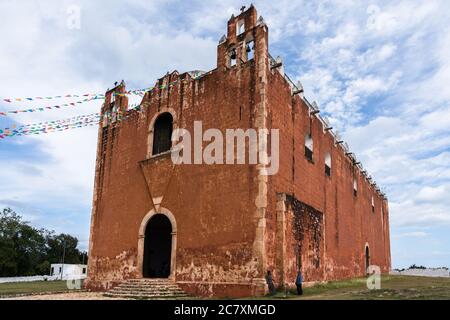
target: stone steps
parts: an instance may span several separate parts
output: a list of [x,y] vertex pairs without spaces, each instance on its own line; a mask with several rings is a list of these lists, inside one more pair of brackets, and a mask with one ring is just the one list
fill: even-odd
[[107,297],[118,297],[136,299],[184,299],[189,297],[176,283],[166,279],[131,279],[122,282],[115,288],[104,294]]
[[134,289],[120,288],[112,291],[112,292],[120,294],[126,294],[132,292],[132,293],[141,294],[153,294],[157,295],[168,294],[186,294],[181,289],[171,290],[150,290]]
[[176,289],[180,287],[177,285],[149,285],[145,284],[141,285],[137,284],[124,284],[120,286],[123,288],[131,288],[129,289],[136,288],[141,288],[146,289],[144,288],[159,289]]

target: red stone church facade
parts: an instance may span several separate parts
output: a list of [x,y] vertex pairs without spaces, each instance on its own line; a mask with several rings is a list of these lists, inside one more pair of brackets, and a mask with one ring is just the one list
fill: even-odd
[[[391,267],[388,208],[387,200],[310,104],[283,73],[281,64],[270,57],[268,50],[268,28],[253,6],[228,21],[228,33],[218,44],[216,69],[205,73],[171,73],[158,80],[155,89],[146,93],[138,110],[129,110],[124,82],[107,92],[99,132],[92,217],[87,287],[96,290],[111,288],[127,278],[169,278],[193,295],[233,297],[263,294],[265,289],[265,273],[271,269],[276,286],[293,285],[298,269],[302,270],[305,282],[341,279],[366,275],[367,265],[378,265],[384,273]],[[175,165],[172,161],[167,136],[178,127],[193,131],[193,121],[202,121],[203,129],[275,129],[280,129],[279,170],[275,175],[263,175],[262,165],[183,164]]]

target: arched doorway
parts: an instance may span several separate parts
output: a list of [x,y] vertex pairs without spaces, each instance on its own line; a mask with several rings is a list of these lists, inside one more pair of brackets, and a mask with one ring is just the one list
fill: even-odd
[[172,239],[172,226],[171,222],[167,216],[163,214],[154,214],[148,222],[145,231],[143,267],[143,278],[168,278],[171,273]]
[[365,273],[368,274],[369,272],[368,267],[369,269],[370,263],[370,255],[369,246],[366,246],[365,249]]

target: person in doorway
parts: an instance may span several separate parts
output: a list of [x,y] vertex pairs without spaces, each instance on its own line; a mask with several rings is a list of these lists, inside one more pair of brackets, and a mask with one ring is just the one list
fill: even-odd
[[273,280],[273,277],[271,271],[267,271],[266,280],[268,287],[270,296],[275,294],[275,288]]
[[302,289],[303,281],[303,277],[301,271],[299,271],[297,275],[296,281],[297,293],[299,295],[303,295],[303,287]]

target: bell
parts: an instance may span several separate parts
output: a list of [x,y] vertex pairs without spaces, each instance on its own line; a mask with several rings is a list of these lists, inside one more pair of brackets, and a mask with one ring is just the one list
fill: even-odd
[[236,52],[237,51],[233,50],[230,57],[232,58],[230,59],[234,59],[233,60],[237,58]]
[[252,51],[252,50],[248,44],[247,44],[246,48],[246,52],[249,53]]

